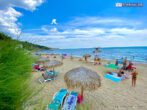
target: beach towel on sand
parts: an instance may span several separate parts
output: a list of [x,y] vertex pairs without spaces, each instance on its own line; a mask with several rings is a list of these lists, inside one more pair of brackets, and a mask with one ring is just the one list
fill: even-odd
[[123,80],[123,78],[122,77],[118,77],[117,74],[118,73],[113,73],[111,74],[105,74],[104,77],[114,82],[119,82]]
[[117,66],[114,64],[108,64],[104,65],[106,68],[117,69],[119,69],[119,66]]

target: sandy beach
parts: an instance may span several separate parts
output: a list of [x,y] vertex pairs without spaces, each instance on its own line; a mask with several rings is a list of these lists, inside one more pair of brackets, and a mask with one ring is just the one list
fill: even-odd
[[[91,69],[97,72],[101,77],[101,83],[102,83],[101,87],[94,91],[85,91],[84,94],[84,104],[80,105],[78,105],[77,110],[147,110],[147,64],[135,64],[139,73],[137,80],[137,84],[136,87],[132,87],[131,84],[131,78],[121,81],[123,82],[117,83],[113,82],[103,77],[103,76],[108,69],[106,69],[103,65],[107,63],[107,61],[102,61],[102,65],[95,65],[91,64],[93,63],[86,63],[83,61],[78,61],[78,58],[74,58],[73,60],[69,59],[64,59],[63,61],[63,65],[56,68],[54,69],[59,72],[59,74],[56,80],[48,82],[41,84],[39,83],[38,78],[40,78],[42,72],[32,72],[33,76],[31,82],[32,89],[36,90],[37,88],[38,92],[28,101],[27,105],[26,110],[39,110],[43,109],[47,106],[46,105],[50,103],[54,94],[61,88],[67,88],[66,84],[64,81],[64,74],[68,71],[74,68],[81,66]],[[82,109],[82,106],[84,105],[88,106],[91,108],[89,109]],[[80,89],[76,88],[78,89],[74,89],[76,92],[80,91]],[[58,56],[56,59],[61,60]],[[50,58],[53,59],[55,58]]]

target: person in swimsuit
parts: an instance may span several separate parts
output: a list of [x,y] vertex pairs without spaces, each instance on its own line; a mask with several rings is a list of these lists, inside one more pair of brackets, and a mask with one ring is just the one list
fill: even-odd
[[123,66],[122,69],[125,70],[126,70],[127,66],[127,58],[125,58],[123,62]]
[[117,67],[118,65],[118,59],[116,59],[115,64]]
[[124,74],[124,71],[122,69],[117,72],[117,76],[120,77]]
[[127,69],[128,71],[132,71],[133,69],[133,63],[130,61],[127,67]]
[[136,69],[134,69],[131,75],[132,75],[132,87],[135,87],[137,78],[138,72],[137,73]]
[[100,64],[99,65],[101,64],[101,61],[99,60],[101,60],[98,55],[100,51],[100,49],[99,48],[95,48],[94,52],[93,50],[94,56],[94,65]]

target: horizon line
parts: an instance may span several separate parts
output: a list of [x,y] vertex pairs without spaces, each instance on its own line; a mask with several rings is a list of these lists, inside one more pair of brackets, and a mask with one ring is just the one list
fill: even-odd
[[135,48],[134,47],[138,48],[143,47],[147,47],[147,46],[123,46],[113,47],[115,46],[109,47],[102,47],[98,46],[96,47],[90,47],[86,48],[88,47],[83,48],[85,47],[79,48],[54,48],[57,49],[84,49],[97,48],[129,48],[127,47],[131,48]]

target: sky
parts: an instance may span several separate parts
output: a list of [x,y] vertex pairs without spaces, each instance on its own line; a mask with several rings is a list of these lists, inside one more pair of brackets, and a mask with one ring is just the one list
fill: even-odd
[[[116,47],[139,46],[147,46],[147,0],[0,0],[0,31],[12,36],[12,38],[37,44],[55,48],[81,48],[102,47]],[[116,7],[116,3],[143,3],[143,7]]]

